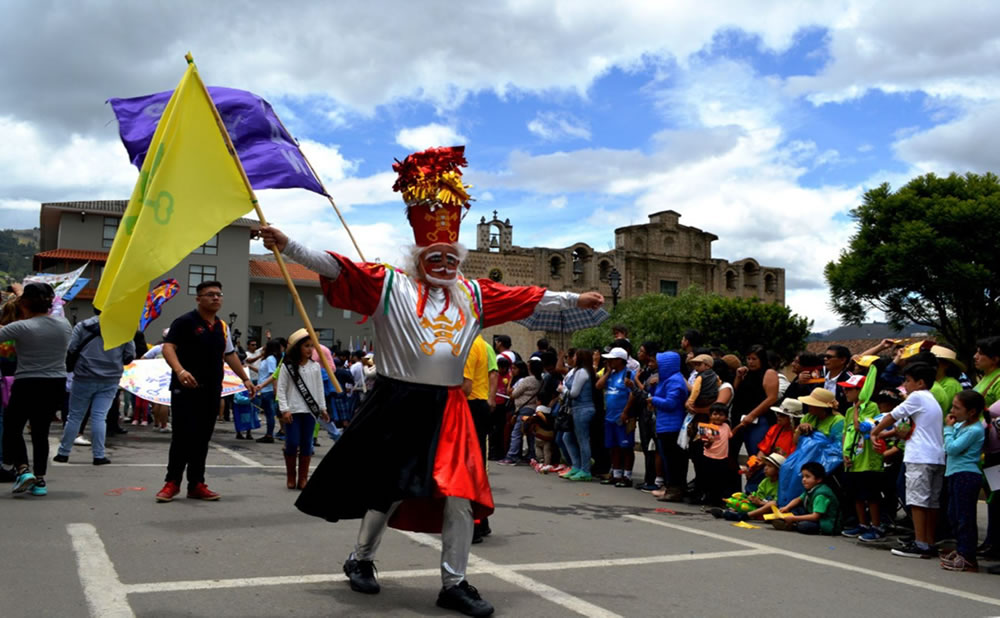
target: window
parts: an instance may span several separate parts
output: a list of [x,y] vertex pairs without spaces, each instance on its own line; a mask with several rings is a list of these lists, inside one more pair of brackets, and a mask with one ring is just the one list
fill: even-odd
[[316,303],[316,318],[322,318],[323,316],[325,301],[325,297],[321,294],[315,295]]
[[211,281],[216,279],[217,273],[216,265],[199,265],[193,264],[189,266],[188,295],[195,295],[197,291],[197,285],[205,281]]
[[264,297],[264,293],[262,289],[254,290],[253,299],[253,311],[257,314],[263,314]]
[[218,255],[218,234],[215,234],[214,236],[192,252],[193,254]]
[[317,337],[320,343],[330,348],[334,348],[334,329],[317,329],[316,331]]
[[286,315],[290,316],[295,314],[295,305],[293,297],[291,292],[286,292]]
[[559,277],[561,276],[563,261],[559,256],[552,256],[550,260],[550,273],[551,277]]
[[102,248],[111,248],[119,226],[120,219],[115,217],[103,217]]
[[769,294],[774,294],[776,291],[776,277],[771,273],[767,273],[764,278],[765,284],[765,292]]
[[731,270],[728,270],[725,275],[726,279],[726,290],[736,290],[737,286],[737,276],[735,272]]
[[349,310],[343,310],[343,318],[348,320],[352,318],[352,312]]
[[677,296],[678,282],[676,281],[664,280],[660,280],[660,293],[670,296]]

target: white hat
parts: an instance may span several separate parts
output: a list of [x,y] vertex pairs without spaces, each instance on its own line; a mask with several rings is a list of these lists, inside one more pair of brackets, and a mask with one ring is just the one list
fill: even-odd
[[370,360],[374,358],[374,353],[372,352],[368,352],[364,357],[364,359]]
[[628,355],[624,348],[616,347],[611,349],[608,353],[602,355],[603,358],[610,359],[614,359],[616,358],[624,361],[628,361]]
[[507,350],[497,355],[507,358],[512,365],[516,362],[516,356],[513,351]]
[[780,406],[773,406],[769,409],[776,413],[791,417],[792,418],[799,418],[803,416],[803,404],[796,399],[786,398],[781,404]]

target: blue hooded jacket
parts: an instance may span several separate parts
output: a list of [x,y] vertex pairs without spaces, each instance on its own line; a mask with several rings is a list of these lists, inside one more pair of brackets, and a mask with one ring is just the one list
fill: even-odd
[[658,365],[658,383],[651,399],[656,415],[656,433],[663,433],[680,431],[686,414],[685,403],[688,396],[688,392],[685,380],[680,372],[681,362],[680,356],[675,352],[660,352],[656,357]]

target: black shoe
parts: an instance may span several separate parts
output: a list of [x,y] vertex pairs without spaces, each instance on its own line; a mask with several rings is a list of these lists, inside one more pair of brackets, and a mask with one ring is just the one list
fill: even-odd
[[480,534],[474,534],[471,542],[473,545],[477,544],[481,544],[484,540],[484,536]]
[[93,459],[93,465],[97,466],[110,464],[111,462],[112,461],[105,457],[101,458],[97,458]]
[[463,580],[460,584],[441,590],[436,603],[438,607],[457,611],[468,616],[483,617],[493,615],[494,607],[480,596],[476,588]]
[[938,557],[938,551],[934,547],[930,547],[923,549],[918,546],[913,542],[902,547],[894,548],[890,551],[893,555],[902,557],[926,559],[934,558]]
[[320,445],[318,439],[314,438],[313,441],[313,446],[315,447],[319,447]]
[[110,435],[124,435],[128,433],[128,431],[119,427],[120,428],[111,428],[106,432]]
[[243,434],[241,432],[237,432],[235,436],[236,439],[241,440],[245,439]]
[[714,518],[719,519],[724,518],[724,513],[723,509],[717,507],[714,507],[707,510]]
[[350,586],[352,590],[366,594],[376,594],[380,592],[380,586],[375,575],[376,570],[373,561],[363,561],[350,558],[344,564],[343,569],[350,581]]
[[57,454],[57,455],[53,457],[53,461],[55,462],[62,463],[68,463],[69,459],[70,458],[66,455]]
[[274,440],[275,441],[273,437],[268,435],[266,435],[256,440],[257,443],[274,443]]
[[609,476],[600,480],[600,484],[603,485],[612,485],[616,483],[617,479],[609,475]]
[[614,484],[615,487],[620,488],[632,487],[633,485],[632,479],[628,477],[623,477],[615,480],[617,481]]

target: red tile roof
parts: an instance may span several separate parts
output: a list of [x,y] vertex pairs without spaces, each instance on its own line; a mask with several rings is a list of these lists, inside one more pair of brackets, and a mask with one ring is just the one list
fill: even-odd
[[50,259],[57,259],[75,261],[83,261],[106,262],[108,257],[108,252],[101,251],[66,249],[55,249],[35,254],[35,258]]
[[[249,273],[251,278],[275,279],[280,280],[283,278],[278,264],[275,262],[259,260],[249,260]],[[298,264],[286,261],[285,263],[290,275],[293,280],[304,281],[319,281],[319,275],[303,266]]]

